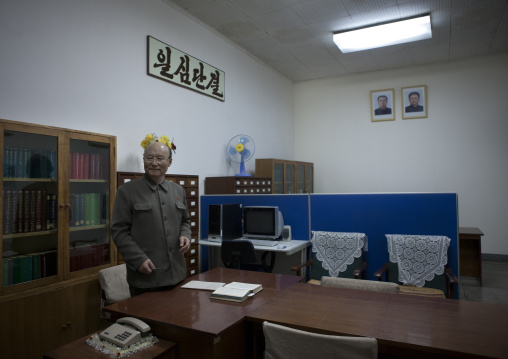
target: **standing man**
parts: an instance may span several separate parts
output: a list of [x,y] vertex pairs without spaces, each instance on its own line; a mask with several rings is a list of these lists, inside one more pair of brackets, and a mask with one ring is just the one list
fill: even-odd
[[143,177],[124,184],[118,188],[115,200],[111,226],[113,239],[127,266],[127,279],[132,296],[152,291],[170,289],[186,278],[187,272],[184,254],[189,250],[191,233],[190,228],[190,221],[184,188],[175,183],[165,180],[165,174],[172,163],[172,153],[176,148],[172,142],[164,135],[159,140],[153,135],[148,135],[141,144],[145,150],[143,156],[145,173]]

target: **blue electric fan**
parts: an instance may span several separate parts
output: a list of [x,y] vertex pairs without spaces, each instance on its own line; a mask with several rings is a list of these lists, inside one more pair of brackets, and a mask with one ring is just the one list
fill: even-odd
[[240,173],[236,174],[236,176],[252,176],[245,172],[245,162],[251,159],[255,151],[255,144],[252,138],[247,135],[241,134],[233,137],[229,142],[226,149],[226,153],[229,159],[233,162],[240,164]]

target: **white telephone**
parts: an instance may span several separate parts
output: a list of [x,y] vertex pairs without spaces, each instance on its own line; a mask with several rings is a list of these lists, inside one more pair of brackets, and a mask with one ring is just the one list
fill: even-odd
[[104,340],[108,341],[120,347],[126,347],[141,340],[142,337],[149,335],[150,329],[148,325],[139,319],[131,317],[125,317],[117,320],[117,322],[106,329],[99,334],[99,337]]

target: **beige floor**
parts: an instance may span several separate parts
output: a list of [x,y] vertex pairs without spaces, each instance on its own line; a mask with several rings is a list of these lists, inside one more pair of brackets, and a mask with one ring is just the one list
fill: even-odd
[[483,282],[481,287],[478,279],[470,277],[465,277],[463,276],[459,278],[459,295],[460,299],[481,302],[497,304],[508,305],[508,261],[482,261]]

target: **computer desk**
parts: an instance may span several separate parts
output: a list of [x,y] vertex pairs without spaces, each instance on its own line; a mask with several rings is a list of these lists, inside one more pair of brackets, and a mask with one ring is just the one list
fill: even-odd
[[[300,252],[300,263],[305,263],[307,260],[307,248],[309,248],[311,244],[311,241],[297,240],[293,240],[288,242],[281,241],[279,245],[271,247],[263,246],[259,246],[255,245],[254,247],[256,251],[269,251],[279,253],[283,253],[288,256],[292,255],[296,253]],[[210,241],[207,239],[199,239],[199,245],[206,246],[213,248],[221,248],[221,242]],[[210,268],[214,267],[213,255],[213,251],[209,249],[208,254],[208,261]],[[306,266],[302,270],[301,274],[304,278],[306,275]]]
[[154,335],[159,338],[177,342],[178,359],[212,358],[223,359],[236,359],[245,357],[246,353],[250,353],[252,335],[248,335],[244,319],[245,315],[258,308],[302,279],[298,276],[286,275],[221,268],[216,268],[207,272],[192,276],[185,281],[194,280],[209,281],[229,283],[234,281],[259,284],[263,285],[263,290],[242,303],[237,303],[210,299],[210,291],[187,289],[177,287],[169,291],[146,293],[105,307],[104,310],[111,313],[112,320],[127,316],[139,318],[149,324]]
[[264,340],[262,329],[262,321],[268,321],[298,329],[324,334],[370,337],[378,339],[379,358],[508,358],[508,306],[449,299],[428,298],[357,290],[325,287],[303,283],[297,283],[255,310],[246,314],[246,321],[250,323],[248,329],[254,336],[253,357],[261,359]]

